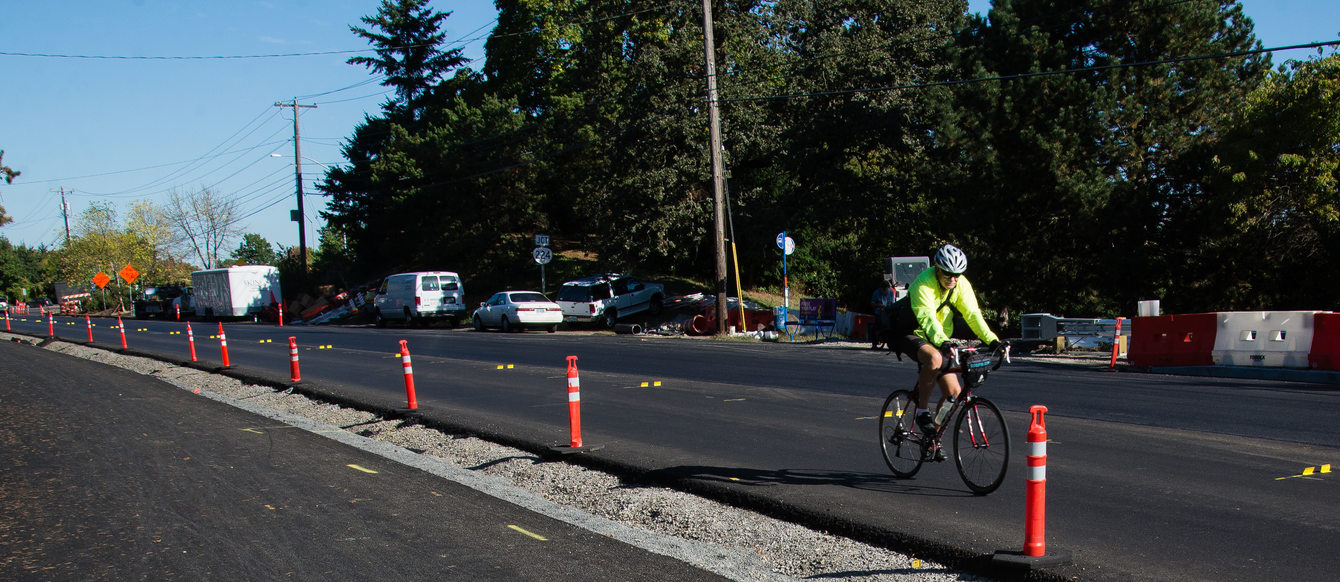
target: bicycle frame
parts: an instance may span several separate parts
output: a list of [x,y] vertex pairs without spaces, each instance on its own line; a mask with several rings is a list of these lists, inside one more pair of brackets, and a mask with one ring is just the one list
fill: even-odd
[[1009,455],[1009,431],[999,410],[989,399],[973,394],[989,374],[1009,359],[1010,346],[1005,343],[1001,349],[984,358],[980,355],[984,348],[960,348],[951,352],[953,365],[939,373],[963,375],[962,389],[941,422],[932,433],[923,435],[913,424],[907,410],[915,406],[915,390],[895,390],[886,400],[880,416],[880,437],[885,461],[897,477],[906,478],[914,477],[923,462],[946,460],[945,456],[931,453],[940,450],[940,443],[947,433],[953,433],[953,459],[963,480],[975,494],[986,495],[999,487],[1007,470]]

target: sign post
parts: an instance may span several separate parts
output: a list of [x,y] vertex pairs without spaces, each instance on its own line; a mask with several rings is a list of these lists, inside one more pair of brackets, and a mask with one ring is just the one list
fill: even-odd
[[[127,285],[131,286],[129,291],[131,295],[129,298],[133,305],[134,281],[138,278],[140,274],[131,264],[127,264],[123,269],[118,272],[118,275],[125,281]],[[124,306],[122,306],[122,310],[124,310]]]
[[795,248],[795,241],[783,231],[777,235],[776,240],[778,246],[783,252],[783,279],[784,303],[780,316],[780,322],[783,329],[779,331],[785,331],[785,323],[787,320],[787,313],[789,309],[789,289],[786,257],[794,252]]
[[545,265],[551,262],[553,256],[552,250],[548,248],[550,240],[549,236],[544,234],[535,235],[536,248],[532,250],[532,255],[535,261],[540,265],[541,283],[540,291],[542,295],[546,293],[545,270]]

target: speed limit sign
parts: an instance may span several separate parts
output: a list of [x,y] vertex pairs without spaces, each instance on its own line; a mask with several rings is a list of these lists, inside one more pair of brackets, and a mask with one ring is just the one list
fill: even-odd
[[543,265],[548,264],[552,259],[552,250],[547,247],[536,247],[532,253],[534,259],[538,264]]

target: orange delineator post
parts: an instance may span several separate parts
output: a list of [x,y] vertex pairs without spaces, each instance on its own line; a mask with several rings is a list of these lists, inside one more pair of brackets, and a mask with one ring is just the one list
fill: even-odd
[[1109,368],[1114,370],[1119,353],[1121,332],[1122,328],[1122,322],[1124,318],[1118,317],[1115,323],[1115,329],[1110,363]]
[[218,333],[220,341],[222,364],[225,368],[230,367],[229,355],[227,347],[226,336],[221,322],[218,323]]
[[180,321],[181,312],[180,311],[180,303],[179,301],[174,303],[175,311],[175,316],[176,320]]
[[49,313],[48,312],[49,337],[55,337],[54,332],[54,318],[53,314]]
[[91,320],[90,316],[86,313],[86,324],[88,332],[88,342],[94,342]]
[[122,319],[120,315],[118,315],[118,329],[120,333],[120,337],[122,349],[128,349],[128,346],[124,329],[124,325]]
[[1046,466],[1047,459],[1046,450],[1047,433],[1044,418],[1047,407],[1040,405],[1030,406],[1031,422],[1027,438],[1028,447],[1027,466],[1028,464],[1024,556],[1039,557],[1046,555],[1045,530]]
[[566,356],[567,364],[568,396],[570,419],[570,447],[579,449],[582,445],[580,422],[580,389],[577,365],[577,355]]
[[417,401],[415,391],[413,376],[413,372],[410,353],[408,349],[406,340],[400,340],[400,354],[402,359],[402,363],[407,399],[407,409],[412,410],[417,410]]
[[293,335],[289,337],[290,358],[291,380],[293,382],[299,382],[301,379],[299,365],[299,359],[298,348],[296,344],[296,339]]
[[6,327],[6,331],[11,331],[10,323],[9,310],[5,309],[4,311]]
[[196,363],[197,359],[194,337],[192,328],[189,322],[187,324],[187,333],[190,350],[191,361]]

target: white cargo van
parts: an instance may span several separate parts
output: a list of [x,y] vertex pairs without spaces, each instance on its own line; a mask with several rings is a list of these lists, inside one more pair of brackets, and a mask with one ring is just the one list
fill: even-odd
[[430,318],[445,318],[453,328],[467,316],[463,299],[464,289],[457,273],[444,271],[428,271],[396,274],[386,277],[374,300],[374,315],[378,326],[384,326],[388,320],[401,320],[407,323],[425,324]]

